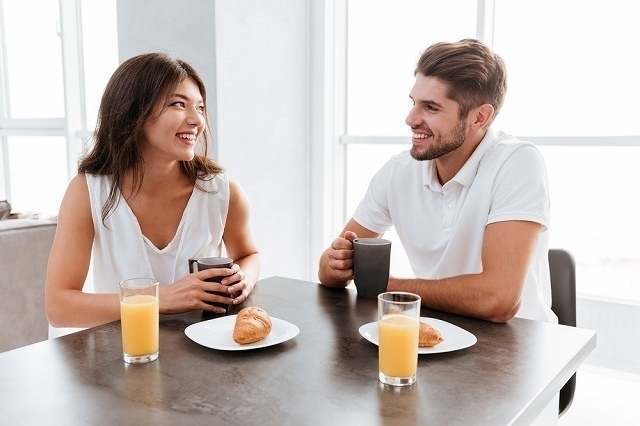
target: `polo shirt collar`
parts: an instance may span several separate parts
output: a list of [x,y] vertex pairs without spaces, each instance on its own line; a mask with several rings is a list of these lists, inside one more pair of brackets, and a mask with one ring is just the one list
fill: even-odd
[[[452,179],[454,181],[463,186],[469,186],[473,181],[475,177],[481,160],[485,153],[496,143],[497,139],[496,132],[489,128],[484,137],[464,165]],[[442,191],[442,186],[438,179],[434,160],[424,161],[423,174],[423,185],[434,191]]]

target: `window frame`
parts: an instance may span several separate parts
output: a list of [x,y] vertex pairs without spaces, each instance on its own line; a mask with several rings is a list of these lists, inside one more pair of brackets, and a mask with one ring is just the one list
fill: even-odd
[[[348,0],[335,0],[336,6],[334,40],[334,106],[335,117],[333,127],[336,137],[334,151],[338,152],[339,163],[334,163],[332,168],[327,168],[340,172],[331,177],[339,176],[340,184],[333,201],[332,217],[330,222],[342,225],[350,218],[346,210],[347,202],[347,188],[349,183],[347,179],[348,149],[349,145],[359,144],[376,145],[407,145],[410,141],[409,136],[386,135],[369,136],[347,133],[347,118],[348,53]],[[640,146],[640,135],[566,136],[550,135],[531,137],[524,135],[517,136],[521,139],[529,141],[539,146],[572,146],[577,147],[614,146],[635,147]],[[476,38],[493,48],[495,21],[495,0],[477,0]],[[578,295],[582,298],[604,299],[605,296],[582,294],[578,288]],[[333,227],[331,235],[336,235],[340,228]],[[623,303],[630,302],[625,299]]]
[[[84,79],[81,0],[59,0],[59,20],[58,24],[60,41],[62,49],[63,79],[64,111],[64,117],[48,118],[24,118],[18,119],[10,118],[8,109],[9,99],[6,47],[5,42],[4,25],[0,25],[0,186],[4,191],[4,198],[11,200],[11,165],[9,161],[8,138],[12,136],[65,136],[67,180],[76,174],[78,158],[86,148],[89,139],[93,132],[87,128]],[[4,23],[4,0],[0,0],[0,24]]]

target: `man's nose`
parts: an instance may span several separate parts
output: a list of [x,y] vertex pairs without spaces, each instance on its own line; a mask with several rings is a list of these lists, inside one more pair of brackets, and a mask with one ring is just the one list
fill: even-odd
[[420,124],[420,120],[421,121],[419,116],[416,112],[415,108],[414,106],[409,112],[405,120],[405,123],[410,127],[416,127]]

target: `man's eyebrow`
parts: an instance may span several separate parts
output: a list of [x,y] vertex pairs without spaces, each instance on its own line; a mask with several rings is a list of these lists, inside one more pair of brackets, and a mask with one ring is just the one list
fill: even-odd
[[443,109],[444,107],[440,104],[432,100],[422,100],[418,102],[426,106],[430,106],[435,107],[439,109]]
[[[435,101],[431,100],[419,100],[418,103],[422,104],[422,105],[435,107],[439,109],[443,109],[444,108],[443,105],[442,105]],[[409,95],[409,97],[414,103],[415,104],[416,103],[415,100],[412,95]]]
[[[170,96],[172,98],[176,98],[174,97],[180,98],[185,100],[190,101],[190,98],[182,94],[178,93],[175,93]],[[204,100],[200,99],[195,103],[203,103],[203,101]]]

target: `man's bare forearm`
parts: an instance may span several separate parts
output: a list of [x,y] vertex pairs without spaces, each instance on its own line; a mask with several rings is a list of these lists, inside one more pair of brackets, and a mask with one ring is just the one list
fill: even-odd
[[[423,279],[406,279],[390,277],[387,291],[405,291],[420,295],[423,306],[442,311],[497,322],[506,322],[514,316],[519,306],[520,291],[509,291],[497,292],[494,285],[488,285],[486,281],[492,279],[481,273],[479,274],[470,274],[435,280]],[[504,287],[508,287],[509,283],[504,283]]]

